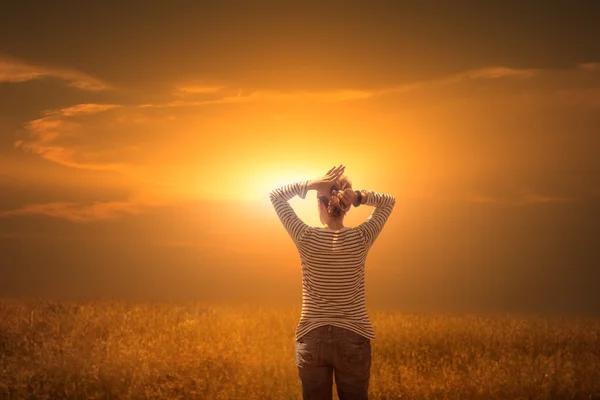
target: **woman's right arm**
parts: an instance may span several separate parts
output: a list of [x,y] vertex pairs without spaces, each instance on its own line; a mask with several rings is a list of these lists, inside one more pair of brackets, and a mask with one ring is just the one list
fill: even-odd
[[382,193],[366,190],[361,190],[362,195],[361,204],[367,205],[376,207],[365,221],[357,227],[362,234],[367,248],[370,248],[381,231],[393,209],[395,204],[395,198],[392,194]]

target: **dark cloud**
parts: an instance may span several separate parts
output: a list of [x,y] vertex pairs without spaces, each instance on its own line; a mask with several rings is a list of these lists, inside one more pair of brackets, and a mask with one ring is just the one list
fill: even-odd
[[267,88],[360,88],[403,83],[491,65],[505,65],[517,68],[565,68],[584,62],[597,62],[600,58],[600,49],[595,38],[600,36],[597,20],[600,16],[598,2],[586,1],[576,3],[468,2],[426,2],[372,2],[361,4],[251,4],[243,2],[207,3],[180,2],[167,6],[152,6],[135,2],[117,5],[110,3],[94,4],[63,2],[51,5],[23,2],[10,2],[0,20],[0,51],[45,65],[65,65],[94,75],[120,86],[155,85],[187,77],[201,77],[245,86]]

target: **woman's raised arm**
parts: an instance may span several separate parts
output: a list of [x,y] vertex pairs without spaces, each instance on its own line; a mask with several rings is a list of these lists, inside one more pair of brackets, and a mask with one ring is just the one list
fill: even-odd
[[395,205],[395,198],[392,194],[382,193],[366,190],[362,190],[362,195],[363,193],[361,204],[363,204],[376,207],[365,221],[356,228],[362,232],[367,248],[370,248],[379,234],[382,230]]
[[280,220],[291,237],[294,243],[298,244],[302,238],[308,227],[297,215],[289,203],[287,201],[297,195],[301,198],[304,199],[308,190],[308,181],[305,180],[282,186],[282,187],[274,189],[270,192],[270,199]]

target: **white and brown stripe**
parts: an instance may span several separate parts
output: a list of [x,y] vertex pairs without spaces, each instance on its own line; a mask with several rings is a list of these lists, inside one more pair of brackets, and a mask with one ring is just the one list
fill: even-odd
[[365,205],[376,207],[366,221],[355,227],[347,227],[337,230],[307,226],[295,213],[288,201],[296,195],[304,199],[307,193],[308,181],[299,181],[270,191],[270,199],[282,223],[296,245],[300,256],[302,271],[302,314],[295,334],[296,340],[315,328],[329,324],[351,330],[369,339],[375,339],[375,333],[366,309],[364,272],[366,258],[369,250],[384,226],[395,204],[394,195],[369,191]]

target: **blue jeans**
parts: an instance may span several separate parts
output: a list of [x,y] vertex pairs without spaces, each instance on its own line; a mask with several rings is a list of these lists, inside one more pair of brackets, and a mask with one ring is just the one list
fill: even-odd
[[296,362],[302,387],[303,400],[332,400],[333,373],[334,374],[339,400],[368,400],[368,389],[371,365],[371,340],[347,329],[330,325],[326,325],[314,329],[310,331],[295,342],[296,356]]

